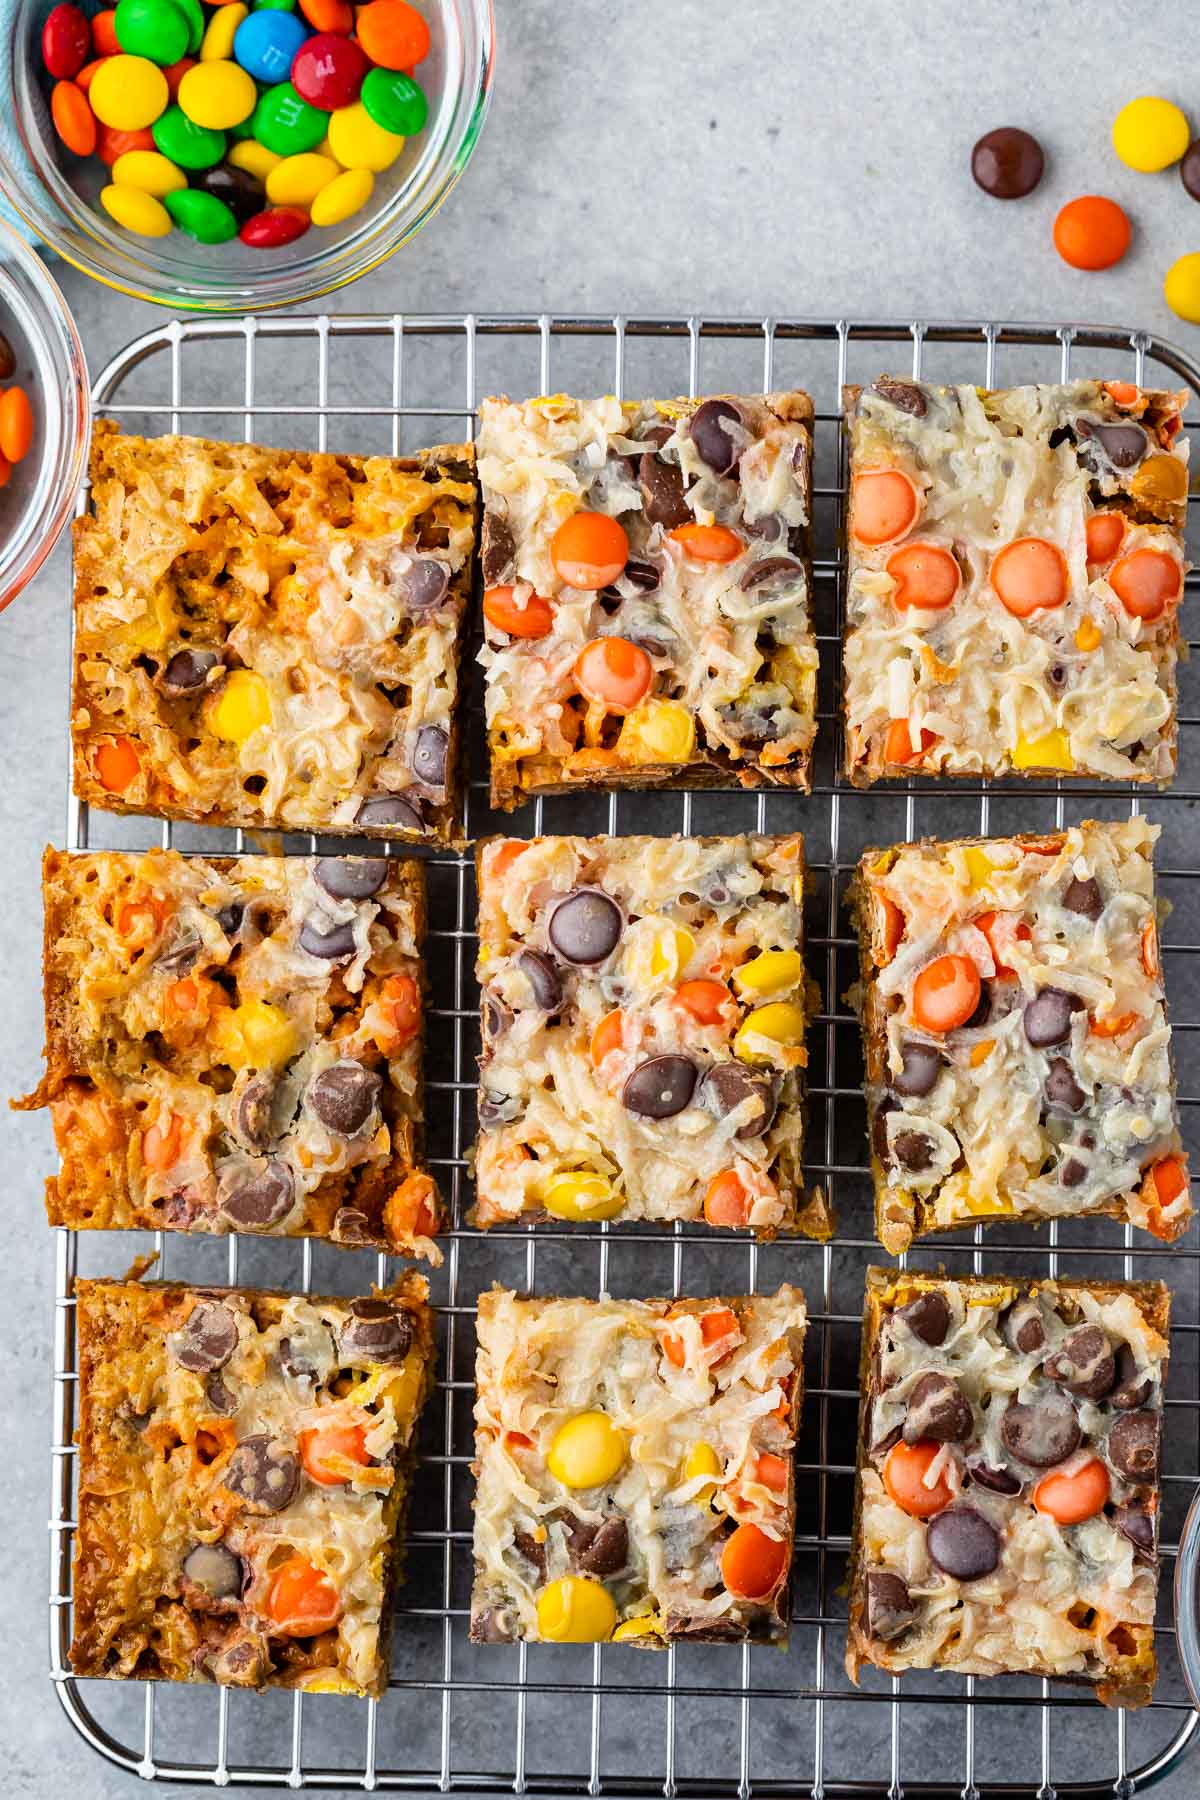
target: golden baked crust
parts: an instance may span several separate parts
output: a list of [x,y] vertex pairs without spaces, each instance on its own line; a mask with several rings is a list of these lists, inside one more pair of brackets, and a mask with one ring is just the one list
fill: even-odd
[[432,1387],[434,1331],[424,1278],[409,1274],[379,1298],[357,1301],[249,1290],[193,1289],[169,1282],[78,1281],[75,1286],[80,1378],[78,1513],[74,1567],[72,1669],[82,1676],[168,1680],[378,1696],[387,1681],[391,1595],[399,1574],[399,1537],[411,1474],[413,1441],[421,1408]]
[[185,858],[175,852],[69,854],[48,849],[44,860],[46,1075],[21,1108],[50,1106],[62,1165],[46,1184],[49,1221],[79,1229],[141,1228],[315,1236],[440,1260],[434,1237],[440,1218],[436,1186],[420,1165],[422,961],[426,897],[420,864],[381,858]]
[[[483,401],[478,446],[485,507],[481,554],[485,601],[485,667],[492,807],[508,810],[532,795],[591,788],[810,787],[817,669],[810,562],[812,402],[801,392],[639,402],[547,396],[516,404],[503,397]],[[555,531],[575,512],[600,513],[621,523],[628,559],[601,591],[569,585],[551,554]],[[621,640],[649,683],[634,701],[582,691],[575,666],[585,646],[604,636]],[[513,636],[491,615],[487,596],[508,589],[550,607],[551,621],[540,636],[525,628]],[[677,535],[681,527],[725,534],[720,557],[692,553]],[[721,471],[696,446],[726,445],[734,461]]]
[[75,523],[74,785],[78,797],[109,811],[142,813],[225,826],[264,826],[451,842],[461,839],[457,666],[471,582],[477,503],[472,445],[440,446],[406,458],[333,456],[170,436],[153,439],[124,436],[111,421],[98,420],[93,433],[88,511]]
[[[1170,1293],[1164,1284],[934,1275],[872,1267],[867,1273],[860,1373],[859,1443],[851,1559],[847,1671],[856,1684],[864,1663],[898,1674],[917,1667],[980,1674],[1021,1672],[1091,1684],[1104,1705],[1134,1708],[1149,1702],[1156,1677],[1153,1623],[1157,1570],[1158,1468],[1129,1479],[1109,1452],[1109,1435],[1117,1421],[1151,1419],[1153,1442],[1158,1443],[1167,1370]],[[932,1365],[956,1380],[972,1405],[971,1434],[944,1444],[957,1486],[953,1502],[979,1508],[1000,1536],[999,1571],[974,1581],[941,1574],[922,1546],[923,1525],[893,1502],[878,1474],[901,1429],[891,1418],[908,1406],[914,1378]],[[1031,1497],[1050,1464],[1024,1465],[1006,1450],[991,1414],[1019,1391],[1029,1401],[1066,1391],[1043,1366],[1075,1329],[1101,1330],[1116,1367],[1101,1395],[1076,1401],[1081,1447],[1061,1462],[1071,1471],[1090,1445],[1106,1471],[1109,1499],[1099,1513],[1074,1525],[1052,1523]],[[868,1594],[869,1570],[909,1590],[886,1594],[887,1629],[872,1630]],[[933,1295],[944,1320],[894,1325],[896,1314]],[[1017,1494],[971,1481],[971,1458],[1009,1479]],[[1033,1338],[1018,1337],[1006,1317],[1019,1302],[1039,1321]],[[876,1423],[877,1402],[890,1411]]]
[[[990,839],[930,840],[863,854],[848,894],[859,937],[860,979],[854,996],[862,1018],[877,1234],[891,1253],[901,1254],[915,1238],[999,1218],[1115,1217],[1170,1241],[1187,1230],[1192,1214],[1175,1100],[1165,993],[1161,974],[1152,856],[1157,830],[1141,817],[1118,823],[1086,821],[1063,832]],[[913,994],[926,966],[955,955],[972,961],[980,978],[980,1015],[949,1031],[929,1031],[913,1014]],[[1029,1036],[1025,1018],[1042,993],[1051,995],[1062,1012],[1061,1028]]]

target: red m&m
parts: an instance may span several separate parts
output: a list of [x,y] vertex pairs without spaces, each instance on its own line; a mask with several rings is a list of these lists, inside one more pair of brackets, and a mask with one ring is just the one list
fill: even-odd
[[73,79],[88,60],[91,50],[91,30],[88,20],[78,8],[69,4],[58,4],[52,8],[45,21],[42,36],[42,56],[47,70],[56,80]]
[[308,214],[298,207],[279,207],[262,211],[245,221],[238,234],[243,243],[258,248],[275,248],[291,243],[307,231],[310,223]]
[[324,111],[331,112],[354,102],[358,97],[363,80],[370,66],[366,55],[357,42],[345,36],[324,32],[311,37],[296,54],[291,73],[292,84],[306,102]]

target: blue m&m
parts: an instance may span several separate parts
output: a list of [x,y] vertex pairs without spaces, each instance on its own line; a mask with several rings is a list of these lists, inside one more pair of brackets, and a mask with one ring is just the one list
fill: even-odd
[[233,50],[235,59],[257,82],[274,85],[288,79],[294,58],[309,34],[304,22],[291,12],[272,10],[254,11],[241,22],[234,37]]

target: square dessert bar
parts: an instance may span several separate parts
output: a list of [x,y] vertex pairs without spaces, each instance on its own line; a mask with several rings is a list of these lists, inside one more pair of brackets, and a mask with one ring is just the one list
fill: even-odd
[[482,548],[487,722],[493,806],[508,810],[532,795],[584,787],[810,787],[817,657],[811,619],[810,525],[813,404],[802,392],[637,403],[552,396],[515,404],[506,398],[485,400],[480,413],[479,469],[485,504]]
[[647,1301],[522,1298],[497,1288],[480,1297],[478,1320],[472,1639],[478,1642],[621,1642],[654,1649],[675,1642],[786,1641],[788,1581],[795,1522],[793,1451],[802,1400],[806,1308],[801,1290],[784,1285],[773,1296]]
[[1021,1673],[1092,1683],[1104,1704],[1133,1707],[1149,1701],[1157,1672],[1153,1638],[1158,1566],[1159,1464],[1170,1296],[1164,1284],[936,1277],[868,1269],[861,1372],[860,1440],[851,1576],[847,1671],[856,1682],[864,1662],[897,1675],[912,1669],[935,1669],[967,1675]]
[[75,1674],[378,1696],[386,1688],[391,1603],[417,1420],[432,1385],[434,1333],[424,1280],[412,1274],[380,1297],[352,1300],[126,1281],[76,1282],[80,1386],[79,1467],[71,1664]]
[[472,575],[478,493],[471,445],[440,446],[404,459],[280,451],[178,436],[142,440],[100,420],[93,433],[89,511],[75,524],[74,785],[79,797],[109,811],[145,813],[221,826],[272,827],[452,842],[461,837],[457,707],[460,646]]
[[1105,1214],[1171,1240],[1186,1230],[1192,1211],[1177,1116],[1151,859],[1159,829],[1137,816],[1123,823],[1087,822],[1046,836],[915,843],[864,855],[851,888],[861,956],[860,999],[878,1238],[896,1255],[918,1237],[994,1218],[1052,1219]]
[[174,852],[66,854],[50,850],[44,856],[46,1075],[22,1107],[50,1106],[62,1169],[46,1183],[50,1222],[80,1229],[138,1228],[329,1237],[336,1242],[440,1259],[433,1237],[440,1219],[436,1186],[419,1164],[425,882],[419,865],[381,858],[185,858]]
[[1180,421],[1187,393],[1139,389],[1128,383],[1088,381],[990,391],[881,377],[872,387],[845,392],[850,441],[849,575],[844,670],[847,775],[857,786],[913,772],[946,776],[1063,775],[1162,784],[1174,775],[1177,750],[1176,683],[1189,452]]
[[689,839],[677,837],[491,839],[478,846],[479,956],[482,1014],[475,1222],[484,1227],[517,1218],[703,1220],[714,1226],[751,1226],[760,1237],[794,1229],[828,1237],[833,1223],[820,1191],[805,1205],[801,1191],[806,1024],[815,1004],[803,959],[803,843],[795,835]]

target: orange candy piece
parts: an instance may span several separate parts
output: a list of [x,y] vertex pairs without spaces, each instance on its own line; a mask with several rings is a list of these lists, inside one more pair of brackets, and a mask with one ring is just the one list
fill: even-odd
[[[994,911],[989,911],[980,915],[974,922],[986,938],[991,949],[997,976],[1011,976],[1014,972],[1012,967],[1004,962],[998,950],[996,939],[993,934],[1000,914]],[[1015,936],[1020,940],[1026,942],[1031,940],[1032,934],[1029,926],[1022,921],[1016,925]]]
[[183,1146],[185,1122],[178,1113],[170,1113],[165,1129],[157,1122],[150,1125],[144,1133],[142,1143],[142,1159],[147,1167],[157,1172],[165,1172],[178,1160]]
[[905,764],[915,761],[937,742],[936,734],[922,727],[920,733],[920,743],[919,748],[913,744],[907,719],[895,719],[890,721],[885,735],[883,751],[885,764]]
[[331,1628],[341,1616],[341,1601],[336,1589],[326,1575],[303,1557],[295,1556],[283,1563],[275,1573],[266,1597],[266,1611],[278,1631],[289,1636],[311,1636]]
[[528,841],[520,839],[507,839],[489,846],[486,856],[486,870],[489,880],[499,881],[513,864],[529,847]]
[[1138,406],[1141,398],[1140,390],[1135,383],[1113,380],[1103,382],[1103,387],[1115,404],[1122,409],[1130,409]]
[[1086,552],[1089,568],[1107,565],[1117,555],[1126,534],[1126,520],[1122,513],[1115,511],[1100,511],[1089,516],[1086,525]]
[[549,634],[554,622],[554,610],[551,601],[535,593],[530,594],[523,606],[515,600],[513,585],[503,585],[489,588],[484,595],[483,608],[485,620],[511,637],[526,639],[539,638]]
[[969,1020],[979,1005],[981,984],[977,967],[968,957],[958,954],[949,954],[937,958],[922,969],[914,981],[912,995],[912,1013],[915,1022],[927,1031],[942,1033],[958,1028]]
[[1083,195],[1067,203],[1056,216],[1053,233],[1055,247],[1065,262],[1080,270],[1103,270],[1119,262],[1129,248],[1131,229],[1128,217],[1116,202],[1104,196]]
[[353,31],[355,22],[353,9],[347,0],[300,0],[300,10],[315,32],[348,35]]
[[709,1224],[727,1227],[743,1227],[748,1224],[752,1205],[752,1197],[736,1170],[726,1170],[713,1177],[706,1189],[703,1206],[704,1217]]
[[618,636],[607,636],[590,641],[576,659],[574,672],[581,691],[589,701],[597,702],[613,712],[623,714],[634,708],[650,689],[654,677],[649,655],[639,645]]
[[850,533],[858,541],[869,546],[878,546],[899,538],[912,527],[920,513],[922,502],[919,492],[912,480],[901,470],[894,468],[861,471],[856,475],[852,486],[850,512]]
[[1072,1473],[1054,1472],[1043,1477],[1033,1490],[1034,1508],[1064,1526],[1078,1524],[1098,1514],[1109,1499],[1110,1485],[1108,1474],[1102,1462],[1094,1458]]
[[788,1546],[785,1541],[771,1537],[755,1523],[745,1523],[738,1526],[726,1541],[721,1560],[722,1579],[728,1591],[738,1597],[750,1600],[763,1600],[773,1592],[786,1572],[788,1564]]
[[98,57],[122,53],[115,29],[115,9],[106,9],[93,16],[91,23],[93,49]]
[[[706,1346],[739,1333],[738,1320],[730,1308],[717,1308],[700,1315],[700,1329],[702,1341]],[[681,1335],[668,1329],[663,1332],[662,1345],[665,1356],[676,1367],[683,1368],[686,1356],[684,1340]],[[734,1347],[732,1343],[725,1354],[731,1353]]]
[[24,390],[17,385],[0,392],[0,452],[9,463],[17,463],[23,459],[31,447],[34,430],[34,419],[31,404]]
[[906,920],[903,910],[885,894],[878,895],[883,917],[883,924],[881,949],[884,960],[882,966],[886,966],[894,957],[905,932]]
[[398,974],[387,977],[383,983],[380,1004],[391,1028],[379,1046],[387,1055],[394,1055],[415,1037],[420,1027],[422,1011],[420,990],[415,979],[409,974]]
[[677,544],[685,556],[694,561],[721,565],[734,561],[744,548],[743,539],[729,527],[717,524],[709,525],[694,522],[676,527],[667,534],[668,538]]
[[674,1001],[700,1024],[712,1026],[729,1023],[732,997],[726,985],[713,979],[696,978],[684,982],[675,990]]
[[1151,1169],[1150,1177],[1158,1204],[1163,1207],[1170,1205],[1188,1186],[1187,1176],[1182,1159],[1176,1155],[1159,1160]]
[[96,152],[101,161],[110,167],[125,153],[132,150],[154,150],[156,146],[152,133],[147,127],[130,130],[118,129],[101,124],[97,133]]
[[[1108,581],[1129,615],[1145,621],[1152,621],[1160,617],[1171,603],[1178,599],[1182,585],[1182,570],[1177,560],[1169,552],[1142,545],[1119,558],[1109,572]],[[0,435],[0,448],[4,447]]]
[[606,1014],[598,1022],[593,1031],[590,1042],[590,1056],[594,1067],[598,1068],[605,1058],[612,1052],[619,1049],[622,1043],[624,1016],[619,1008]]
[[900,1440],[888,1453],[882,1475],[884,1486],[890,1498],[909,1515],[918,1518],[928,1518],[943,1510],[954,1498],[944,1470],[932,1486],[926,1484],[926,1474],[943,1446],[930,1439],[922,1439],[911,1445]]
[[96,776],[102,786],[109,792],[120,793],[126,791],[137,777],[140,771],[140,763],[136,748],[128,735],[102,743],[94,754],[93,765]]
[[357,20],[357,39],[372,62],[388,69],[408,71],[425,57],[430,47],[430,31],[425,18],[406,0],[370,0],[369,4],[359,9]]
[[618,520],[604,513],[584,510],[572,514],[557,528],[551,540],[550,555],[556,571],[567,586],[582,590],[596,590],[607,586],[618,579],[629,557],[628,537]]
[[72,153],[81,156],[89,156],[95,151],[97,140],[97,121],[85,93],[73,80],[60,80],[54,86],[51,96],[51,115],[55,130],[60,139]]
[[957,596],[961,585],[961,572],[956,559],[948,549],[931,543],[913,541],[892,553],[886,564],[886,572],[898,583],[892,601],[898,609],[941,610],[949,606]]
[[163,72],[168,84],[169,94],[172,100],[177,98],[179,86],[184,76],[192,67],[196,66],[195,59],[188,57],[184,57],[174,64],[163,68]]
[[1024,537],[1011,542],[998,552],[991,565],[990,580],[992,588],[1007,610],[1017,617],[1028,617],[1035,611],[1057,607],[1066,600],[1069,587],[1067,565],[1061,551],[1047,540],[1035,537]]
[[0,456],[0,489],[6,486],[11,477],[12,469],[12,465],[2,456]]
[[360,1423],[345,1424],[331,1421],[304,1430],[298,1435],[302,1463],[309,1476],[320,1485],[329,1486],[343,1485],[347,1477],[329,1466],[329,1457],[335,1455],[364,1467],[371,1461],[365,1445],[365,1427]]
[[754,1478],[758,1483],[779,1494],[786,1494],[788,1484],[789,1464],[785,1458],[771,1453],[761,1453],[757,1458],[754,1469]]

